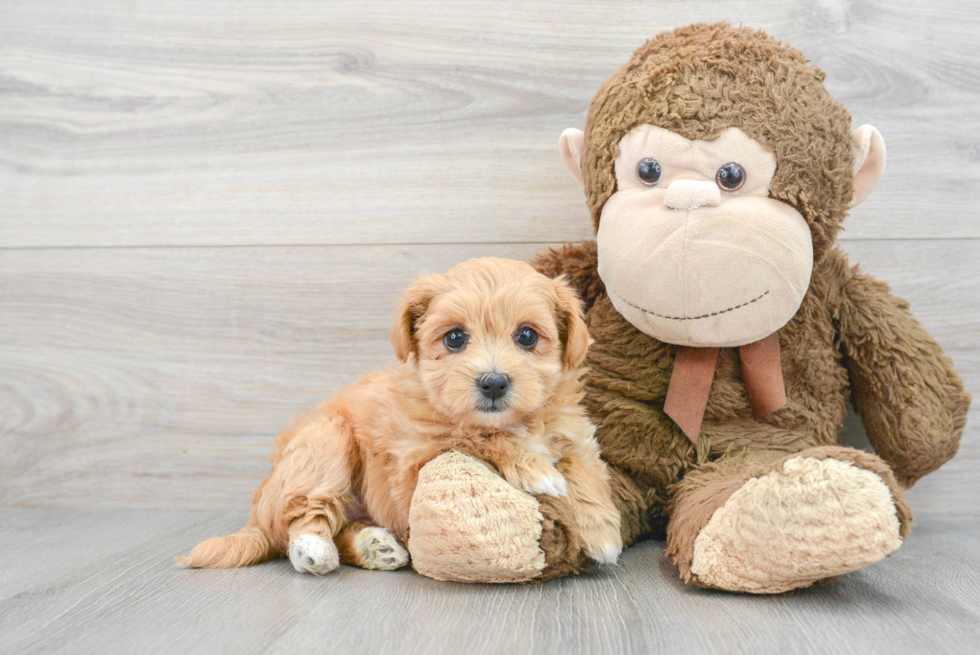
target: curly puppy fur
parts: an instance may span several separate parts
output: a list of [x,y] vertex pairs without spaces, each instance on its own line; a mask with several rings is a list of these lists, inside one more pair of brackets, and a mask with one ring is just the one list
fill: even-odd
[[[694,25],[659,35],[637,50],[629,62],[603,85],[589,109],[581,164],[588,204],[597,228],[604,203],[615,190],[614,164],[620,139],[637,125],[649,124],[669,129],[689,139],[709,139],[730,126],[739,128],[777,154],[777,168],[769,195],[796,208],[810,225],[816,259],[809,289],[796,315],[778,332],[788,402],[784,408],[761,419],[753,418],[735,351],[722,348],[698,446],[693,445],[662,411],[676,348],[641,333],[613,308],[598,273],[595,241],[541,253],[532,264],[547,276],[563,275],[582,294],[594,343],[587,360],[586,403],[612,476],[626,545],[642,534],[668,532],[668,549],[686,581],[699,582],[690,570],[694,539],[718,507],[749,477],[767,474],[789,454],[838,459],[879,474],[892,492],[903,538],[911,519],[902,491],[955,455],[970,402],[950,359],[889,288],[851,264],[834,241],[852,195],[852,158],[849,114],[823,87],[824,72],[809,64],[803,55],[758,31],[722,24]],[[878,456],[860,453],[837,445],[851,397]]]
[[[522,262],[488,258],[464,262],[444,275],[432,275],[416,280],[404,297],[391,341],[402,365],[368,375],[329,400],[276,439],[272,473],[255,492],[249,524],[235,535],[206,540],[178,562],[191,567],[227,568],[248,565],[288,553],[296,569],[321,575],[341,562],[369,568],[394,568],[407,562],[407,555],[397,540],[406,541],[410,506],[421,467],[450,449],[470,454],[490,464],[512,485],[530,493],[561,497],[582,546],[593,561],[614,562],[621,548],[619,516],[611,497],[608,472],[599,455],[592,427],[581,405],[583,363],[590,341],[577,296],[563,280],[544,277]],[[507,376],[510,384],[502,396],[492,399],[480,390],[480,380],[490,373]],[[465,346],[453,350],[443,337],[458,329],[466,334]],[[538,339],[531,347],[516,342],[518,330],[532,327]]]

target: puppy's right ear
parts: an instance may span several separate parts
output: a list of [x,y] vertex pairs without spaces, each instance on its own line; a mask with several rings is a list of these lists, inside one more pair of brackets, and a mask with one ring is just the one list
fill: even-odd
[[417,279],[408,289],[399,304],[397,319],[391,334],[391,340],[396,357],[402,362],[407,362],[412,353],[417,353],[417,343],[415,337],[416,328],[434,297],[444,290],[445,278],[440,275],[429,275]]

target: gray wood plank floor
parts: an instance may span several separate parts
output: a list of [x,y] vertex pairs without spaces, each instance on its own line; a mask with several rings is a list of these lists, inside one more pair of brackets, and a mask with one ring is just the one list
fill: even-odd
[[111,653],[502,653],[513,654],[706,653],[974,653],[980,636],[980,521],[939,518],[921,519],[906,544],[887,560],[830,585],[773,597],[738,596],[682,586],[659,541],[645,541],[625,553],[620,565],[545,584],[489,586],[435,582],[408,570],[386,573],[344,567],[322,578],[295,573],[285,559],[231,571],[184,570],[176,566],[171,555],[185,551],[199,539],[238,528],[246,518],[246,513],[3,509],[0,520],[0,653],[13,655]]

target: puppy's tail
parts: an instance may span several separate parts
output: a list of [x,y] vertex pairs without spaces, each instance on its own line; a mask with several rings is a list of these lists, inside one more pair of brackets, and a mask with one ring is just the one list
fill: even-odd
[[257,525],[248,525],[239,532],[230,536],[212,538],[198,544],[188,556],[175,558],[180,565],[196,568],[235,568],[258,563],[277,557],[279,553],[268,536]]

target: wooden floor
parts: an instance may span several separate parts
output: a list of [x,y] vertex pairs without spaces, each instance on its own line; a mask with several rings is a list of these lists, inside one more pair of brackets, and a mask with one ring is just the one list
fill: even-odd
[[[393,357],[386,336],[399,292],[413,276],[484,254],[526,259],[542,247],[591,236],[582,193],[559,160],[556,140],[564,127],[582,127],[591,96],[634,48],[659,31],[699,20],[726,19],[762,28],[797,46],[827,72],[827,86],[860,123],[877,125],[888,143],[888,171],[875,193],[848,218],[840,240],[853,259],[893,285],[954,359],[970,391],[980,393],[980,8],[962,0],[533,1],[292,0],[288,2],[165,0],[0,0],[0,653],[361,651],[422,652],[976,652],[980,643],[980,410],[974,405],[959,456],[908,493],[918,523],[909,542],[891,559],[827,587],[769,599],[727,595],[682,588],[655,541],[627,551],[620,568],[531,587],[472,587],[438,583],[407,572],[387,574],[347,570],[320,580],[293,574],[283,562],[232,572],[182,572],[169,559],[204,537],[239,527],[252,490],[267,471],[271,439],[301,410]],[[861,429],[853,418],[845,439],[861,445]]]
[[234,530],[247,518],[243,512],[10,510],[0,510],[0,547],[5,555],[0,596],[0,654],[81,653],[388,653],[625,654],[729,652],[736,653],[974,653],[980,636],[980,520],[923,519],[906,545],[885,561],[831,585],[773,597],[736,596],[682,586],[658,542],[646,541],[629,550],[618,566],[540,585],[469,585],[432,581],[409,570],[378,572],[345,567],[319,578],[294,572],[285,559],[234,571],[181,570],[170,557],[208,535]]

